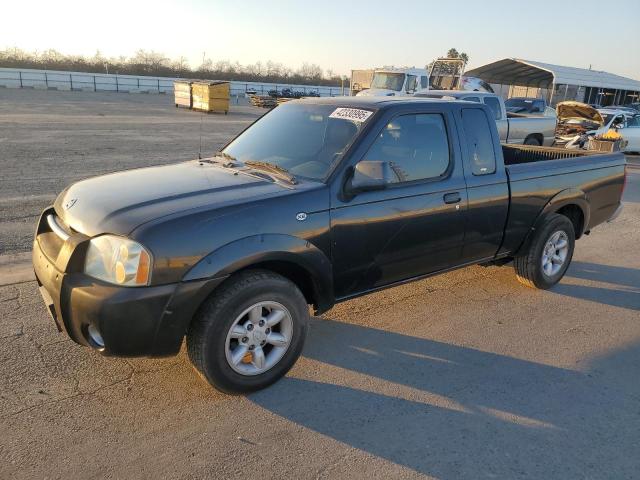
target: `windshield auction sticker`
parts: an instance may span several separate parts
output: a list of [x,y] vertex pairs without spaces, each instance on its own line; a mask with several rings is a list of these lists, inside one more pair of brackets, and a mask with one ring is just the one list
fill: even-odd
[[351,108],[347,108],[341,107],[333,111],[329,116],[329,118],[335,118],[348,120],[358,122],[364,122],[371,116],[373,112],[366,110]]

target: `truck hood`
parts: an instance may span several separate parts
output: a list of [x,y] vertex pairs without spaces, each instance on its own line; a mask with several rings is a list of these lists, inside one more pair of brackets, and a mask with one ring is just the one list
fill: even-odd
[[220,208],[253,199],[288,192],[287,187],[269,180],[240,173],[236,170],[197,160],[171,165],[145,168],[109,174],[77,182],[69,187],[58,196],[54,205],[57,214],[71,229],[90,236],[105,233],[127,235],[143,223],[187,210],[205,207]]
[[556,109],[558,121],[577,120],[587,120],[602,125],[604,124],[604,120],[599,112],[594,108],[587,104],[573,101],[568,101],[564,102],[557,103]]

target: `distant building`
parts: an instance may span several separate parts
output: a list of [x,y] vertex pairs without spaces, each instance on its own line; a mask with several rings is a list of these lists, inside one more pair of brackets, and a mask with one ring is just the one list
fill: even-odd
[[561,101],[572,100],[605,106],[627,104],[640,101],[640,81],[601,71],[555,65],[534,61],[512,58],[508,58],[469,70],[464,75],[478,77],[491,84],[496,92],[506,98],[518,96],[545,98],[549,104],[554,105]]

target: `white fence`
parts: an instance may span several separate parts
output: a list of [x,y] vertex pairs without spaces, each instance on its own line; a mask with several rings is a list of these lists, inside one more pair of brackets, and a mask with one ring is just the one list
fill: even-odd
[[[0,68],[0,87],[17,88],[33,88],[59,90],[97,91],[105,91],[129,93],[173,93],[173,81],[182,79],[177,78],[91,73],[9,68]],[[341,87],[335,87],[252,82],[230,81],[231,95],[241,95],[247,92],[254,92],[260,94],[266,94],[271,90],[280,90],[287,88],[307,94],[315,92],[322,96],[338,96],[343,94]]]

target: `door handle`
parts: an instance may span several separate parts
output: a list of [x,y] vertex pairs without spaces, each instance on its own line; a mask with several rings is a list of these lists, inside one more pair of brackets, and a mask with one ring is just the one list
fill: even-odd
[[459,192],[452,192],[444,195],[443,198],[445,204],[452,204],[457,203],[461,201],[461,197]]

